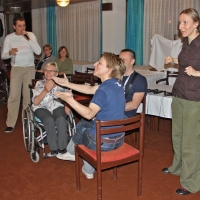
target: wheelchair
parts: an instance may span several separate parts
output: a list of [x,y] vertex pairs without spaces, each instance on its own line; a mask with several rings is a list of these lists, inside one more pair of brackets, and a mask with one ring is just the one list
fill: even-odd
[[6,72],[2,69],[0,69],[0,93],[3,93],[4,96],[3,97],[0,101],[1,102],[5,104],[7,103],[8,97],[8,92],[9,94],[8,89],[8,82]]
[[[26,151],[30,152],[30,156],[32,161],[36,163],[39,162],[40,157],[39,156],[40,148],[42,148],[42,154],[44,159],[47,158],[52,157],[45,153],[45,144],[47,144],[47,142],[46,138],[47,134],[42,123],[34,114],[34,113],[31,108],[31,104],[23,111],[22,115],[23,135],[24,143]],[[75,134],[76,130],[76,126],[74,117],[72,111],[70,111],[70,112],[67,122],[66,120],[67,132],[68,136],[71,137]],[[30,92],[32,97],[32,87],[33,86],[29,85]]]

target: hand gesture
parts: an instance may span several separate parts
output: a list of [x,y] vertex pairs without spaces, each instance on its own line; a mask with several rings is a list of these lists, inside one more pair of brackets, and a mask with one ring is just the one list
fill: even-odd
[[64,74],[64,78],[53,77],[52,79],[59,85],[67,87],[67,86],[69,82],[68,77],[67,79],[66,74]]
[[69,115],[71,110],[68,106],[65,106],[65,111],[67,115]]
[[169,63],[173,62],[173,58],[169,56],[168,55],[165,59],[165,64],[169,64]]
[[186,67],[184,72],[188,74],[189,76],[193,76],[198,77],[200,76],[200,72],[195,70],[192,66],[187,66],[189,67]]
[[72,92],[70,89],[68,92],[55,92],[54,95],[59,98],[65,101],[65,102],[69,102],[72,98],[73,97]]
[[45,82],[44,89],[47,93],[49,92],[56,86],[54,81],[50,80],[49,80]]
[[10,55],[16,55],[16,52],[18,52],[18,49],[16,48],[12,48],[9,52]]

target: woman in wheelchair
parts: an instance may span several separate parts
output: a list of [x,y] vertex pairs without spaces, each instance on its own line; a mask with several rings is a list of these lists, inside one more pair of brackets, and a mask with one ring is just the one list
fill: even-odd
[[[65,101],[84,118],[77,125],[76,130],[76,134],[72,138],[69,143],[67,147],[67,153],[57,155],[57,158],[64,160],[76,161],[75,160],[74,144],[82,144],[91,149],[94,150],[96,149],[96,120],[115,120],[124,118],[125,102],[125,98],[124,91],[122,86],[119,82],[121,79],[125,71],[125,66],[123,61],[115,55],[111,53],[104,53],[102,57],[99,61],[94,64],[95,68],[94,75],[100,78],[102,82],[101,85],[90,86],[70,83],[66,77],[62,78],[53,77],[53,80],[58,84],[72,89],[82,93],[89,94],[94,94],[94,95],[88,107],[82,105],[75,100],[73,98],[71,91],[66,93],[60,92],[56,92],[55,95]],[[101,147],[102,151],[109,151],[117,148],[123,144],[124,140],[124,133],[116,133],[110,139],[107,135],[102,136],[102,143]],[[84,160],[84,165],[82,169],[83,174],[85,175],[87,179],[92,179],[95,169],[88,163]]]
[[53,94],[56,92],[67,92],[68,90],[55,84],[52,78],[58,75],[58,70],[57,63],[53,62],[50,62],[45,65],[44,72],[45,79],[37,82],[33,91],[32,103],[33,102],[32,108],[36,117],[38,117],[42,122],[46,131],[47,135],[47,140],[49,147],[51,151],[48,155],[48,157],[55,156],[59,153],[61,154],[66,153],[66,149],[68,142],[67,128],[66,121],[68,119],[68,115],[70,111],[68,107],[63,105],[61,101]]

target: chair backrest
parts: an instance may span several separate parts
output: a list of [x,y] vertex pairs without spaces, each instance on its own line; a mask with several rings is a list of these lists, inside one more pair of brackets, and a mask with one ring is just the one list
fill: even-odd
[[85,72],[88,73],[93,73],[95,69],[93,68],[87,67]]
[[158,80],[157,79],[156,84],[157,84],[161,82],[165,82],[166,85],[172,85],[173,87],[173,83],[174,84],[176,79],[178,75],[178,71],[172,71],[168,70],[166,74],[166,77]]
[[75,74],[72,74],[71,77],[71,82],[79,84],[88,84],[92,86],[96,85],[95,84],[95,82],[93,74],[83,73],[79,72],[75,72]]
[[[173,85],[178,75],[178,71],[167,71],[167,76],[166,85]],[[172,78],[173,78],[173,80],[169,79]]]
[[[144,113],[140,113],[133,117],[119,120],[101,121],[97,120],[96,123],[96,138],[97,148],[96,152],[97,160],[97,165],[101,165],[101,168],[104,169],[103,164],[102,162],[101,164],[101,144],[102,144],[101,140],[101,136],[107,134],[105,135],[121,132],[125,132],[133,130],[139,128],[139,147],[138,149],[141,155],[142,156],[143,156],[144,148],[144,118],[145,114]],[[116,160],[116,166],[120,164]]]

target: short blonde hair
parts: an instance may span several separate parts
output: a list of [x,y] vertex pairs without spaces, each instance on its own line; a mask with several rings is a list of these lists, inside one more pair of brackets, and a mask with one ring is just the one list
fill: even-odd
[[120,81],[122,78],[122,77],[126,70],[126,67],[124,61],[116,55],[112,53],[106,52],[104,52],[102,56],[105,60],[107,65],[107,69],[108,68],[112,69],[111,74],[111,78],[115,78]]
[[54,66],[56,70],[54,71],[58,72],[58,67],[56,62],[49,62],[45,65],[44,69],[45,71],[46,67],[50,66]]

